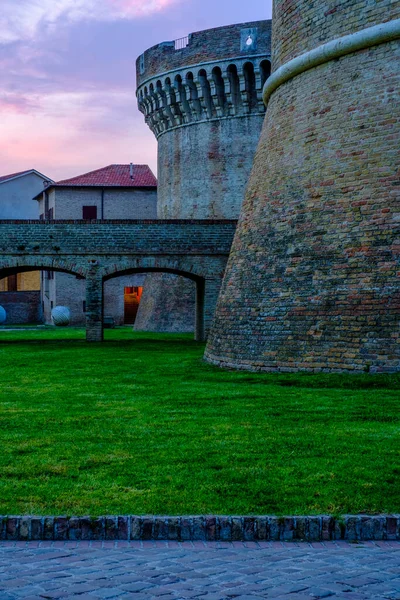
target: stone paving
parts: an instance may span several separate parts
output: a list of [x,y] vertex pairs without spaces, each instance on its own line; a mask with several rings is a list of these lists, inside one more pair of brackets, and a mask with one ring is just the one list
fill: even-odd
[[271,598],[278,600],[332,598],[350,600],[377,599],[400,600],[400,542],[366,542],[354,544],[343,542],[312,543],[256,542],[241,543],[196,542],[0,542],[0,600],[46,600],[76,598],[83,600],[133,599],[138,600],[157,599],[161,600],[199,598],[209,600],[235,599],[252,600]]

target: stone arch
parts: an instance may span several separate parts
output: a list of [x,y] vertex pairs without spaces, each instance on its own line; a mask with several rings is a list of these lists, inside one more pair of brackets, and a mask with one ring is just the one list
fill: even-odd
[[208,117],[211,118],[215,112],[213,103],[212,98],[211,88],[207,72],[205,69],[200,69],[198,73],[198,78],[202,91],[204,109]]
[[179,109],[185,123],[189,123],[193,121],[192,112],[188,100],[184,83],[181,74],[176,74],[174,81],[174,86],[177,91],[179,100],[178,103]]
[[177,260],[161,257],[141,257],[139,258],[125,260],[105,267],[102,271],[102,276],[104,281],[123,275],[134,273],[158,272],[171,273],[196,281],[203,280],[210,276],[210,269],[193,263],[194,262],[186,259]]
[[245,88],[247,99],[248,104],[251,109],[257,107],[258,103],[257,95],[256,84],[255,72],[253,63],[249,61],[243,65],[243,71],[245,82]]
[[270,77],[271,73],[271,61],[267,60],[262,60],[259,66],[260,67],[261,81],[261,87],[262,89],[267,79]]
[[0,278],[13,274],[32,271],[53,271],[62,272],[76,276],[86,278],[87,274],[87,269],[68,260],[55,258],[48,256],[41,257],[37,256],[26,256],[22,257],[16,257],[8,259],[0,259]]
[[218,108],[217,111],[220,114],[217,116],[223,116],[225,112],[225,109],[227,102],[225,91],[225,86],[222,74],[221,67],[217,66],[212,69],[212,77],[215,88],[216,103]]
[[237,68],[236,64],[231,63],[227,68],[227,73],[230,84],[231,94],[231,100],[234,110],[235,114],[238,114],[242,108],[242,104],[240,90],[240,82]]

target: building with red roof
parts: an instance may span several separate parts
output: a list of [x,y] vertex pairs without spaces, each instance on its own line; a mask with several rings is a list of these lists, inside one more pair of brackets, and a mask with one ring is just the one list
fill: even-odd
[[[94,220],[115,219],[157,219],[157,180],[148,165],[122,164],[114,164],[75,177],[51,183],[33,198],[38,201],[40,219]],[[71,313],[71,325],[83,325],[85,321],[85,283],[66,273],[43,272],[42,277],[42,304],[45,321],[51,323],[51,309],[58,305],[68,306]],[[143,285],[144,275],[131,275],[110,280],[105,283],[104,290],[105,315],[112,318],[115,324],[134,323]]]

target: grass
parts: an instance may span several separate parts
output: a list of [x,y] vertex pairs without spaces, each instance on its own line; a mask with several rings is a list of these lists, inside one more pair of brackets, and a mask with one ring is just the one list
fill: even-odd
[[43,328],[36,331],[0,331],[0,514],[156,514],[302,514],[400,511],[399,376],[280,374],[255,374],[220,370],[202,362],[203,344],[196,343],[187,335],[163,335],[135,334],[128,328],[107,331],[104,344],[85,344],[83,330]]

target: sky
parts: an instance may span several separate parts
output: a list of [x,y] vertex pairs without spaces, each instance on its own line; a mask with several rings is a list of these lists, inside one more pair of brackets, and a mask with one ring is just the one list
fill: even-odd
[[156,174],[157,143],[137,108],[135,92],[135,60],[144,50],[160,42],[177,39],[195,31],[241,22],[271,18],[271,0],[1,0],[0,23],[0,176],[33,168],[57,181],[114,163],[147,163]]

